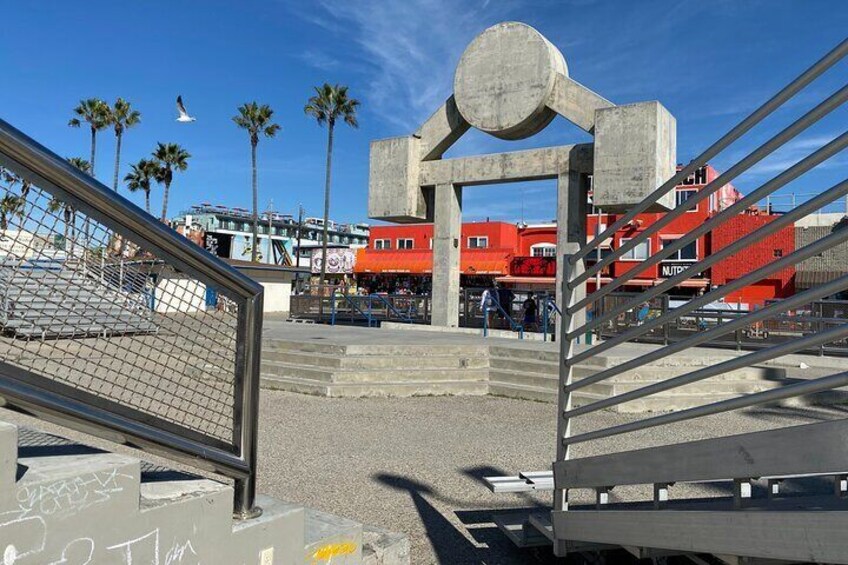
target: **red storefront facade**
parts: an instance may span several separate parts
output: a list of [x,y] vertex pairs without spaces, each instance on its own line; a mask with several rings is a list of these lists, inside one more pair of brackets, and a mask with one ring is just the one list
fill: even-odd
[[[553,291],[556,271],[556,224],[519,225],[503,222],[476,222],[463,224],[461,247],[461,270],[463,286],[487,286],[496,280],[504,285],[520,289]],[[602,271],[600,280],[601,286],[618,276],[629,274],[631,279],[620,291],[637,291],[661,282],[776,217],[753,210],[733,218],[653,267],[639,268],[642,261],[673,241],[683,236],[742,197],[732,185],[727,185],[675,220]],[[423,282],[426,291],[432,271],[432,224],[372,226],[368,248],[359,250],[355,270],[358,276],[374,284],[382,278],[406,277],[411,281]],[[692,296],[735,279],[777,257],[794,251],[794,228],[790,226],[757,243],[744,257],[732,256],[718,263],[710,270],[677,286],[672,295]],[[789,269],[731,295],[725,300],[757,307],[769,299],[786,297],[794,292],[794,269]],[[601,257],[622,245],[662,218],[663,214],[641,214],[602,245]],[[706,165],[675,189],[678,204],[692,197],[720,175],[715,169]],[[613,214],[597,214],[591,208],[587,219],[587,242],[620,217]],[[590,292],[595,284],[594,276],[588,283]],[[586,259],[591,263],[596,260],[594,254]]]

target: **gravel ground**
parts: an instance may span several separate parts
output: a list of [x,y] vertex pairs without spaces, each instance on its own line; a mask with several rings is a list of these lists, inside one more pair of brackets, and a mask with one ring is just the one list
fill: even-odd
[[[554,562],[548,550],[518,551],[490,522],[490,514],[496,509],[549,507],[550,494],[492,494],[481,483],[480,476],[548,469],[554,457],[555,406],[549,404],[490,397],[431,397],[396,399],[330,399],[263,390],[261,399],[259,492],[409,535],[412,545],[413,563],[488,564],[539,563]],[[667,426],[575,447],[575,456],[608,452],[844,417],[842,409],[766,408],[758,410],[705,418],[677,426]],[[630,421],[632,417],[602,411],[575,421],[576,432]],[[125,453],[132,451],[39,422],[34,427]],[[714,484],[705,487],[675,486],[671,494],[727,495],[730,485]],[[645,487],[613,490],[613,500],[649,497]],[[34,426],[32,419],[3,410],[0,414],[2,420]]]

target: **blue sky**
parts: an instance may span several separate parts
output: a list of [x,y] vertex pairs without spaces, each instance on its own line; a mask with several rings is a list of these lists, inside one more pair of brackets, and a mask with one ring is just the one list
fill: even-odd
[[[272,105],[282,129],[277,138],[260,141],[260,207],[272,200],[277,210],[292,212],[301,202],[312,216],[322,211],[326,133],[302,113],[312,87],[325,81],[344,83],[362,103],[359,130],[341,127],[336,137],[332,216],[345,222],[366,220],[369,140],[410,133],[450,95],[453,70],[466,45],[483,29],[502,20],[520,20],[536,27],[564,52],[572,77],[617,103],[659,99],[678,119],[678,160],[688,161],[847,35],[848,3],[841,0],[616,1],[408,0],[401,2],[229,0],[116,2],[102,1],[3,2],[3,36],[0,49],[4,86],[0,91],[0,116],[64,156],[88,156],[88,132],[66,127],[72,109],[80,98],[124,96],[142,112],[142,123],[125,136],[123,166],[149,154],[157,141],[181,143],[192,155],[188,171],[178,176],[172,188],[170,214],[200,201],[247,207],[251,201],[248,135],[230,121],[240,103],[253,100]],[[465,218],[517,220],[523,200],[526,221],[551,219],[555,197],[553,182],[470,188],[465,195]],[[845,83],[848,66],[844,61],[801,94],[788,107],[713,162],[724,169]],[[752,190],[785,167],[846,130],[848,110],[843,107],[735,183],[743,192]],[[589,137],[559,118],[538,136],[521,142],[504,142],[472,130],[447,155],[455,156],[586,141]],[[844,178],[848,159],[841,154],[791,185],[786,191],[817,192]],[[105,131],[98,140],[97,172],[100,179],[111,183],[115,139]],[[175,123],[174,98],[181,93],[198,122],[188,125]],[[157,190],[152,198],[156,210],[162,194]]]

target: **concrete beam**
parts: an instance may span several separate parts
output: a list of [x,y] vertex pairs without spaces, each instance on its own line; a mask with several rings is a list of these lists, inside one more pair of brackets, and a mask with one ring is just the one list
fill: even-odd
[[425,161],[439,159],[470,127],[458,110],[453,94],[421,127],[414,135],[419,140],[419,148],[420,160]]
[[446,183],[436,185],[435,190],[432,285],[432,303],[431,326],[458,327],[459,321],[460,266],[462,187]]
[[614,107],[614,104],[567,76],[560,74],[556,79],[553,89],[547,103],[549,108],[587,132],[593,133],[595,128],[595,110]]
[[562,173],[569,170],[591,173],[593,165],[593,144],[580,144],[516,152],[512,152],[424,162],[419,165],[419,185],[428,186],[450,183],[465,186],[480,185],[556,178]]

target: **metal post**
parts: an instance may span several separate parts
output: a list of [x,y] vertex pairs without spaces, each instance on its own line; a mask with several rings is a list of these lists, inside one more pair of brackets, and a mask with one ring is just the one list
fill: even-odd
[[[574,340],[568,338],[569,333],[574,329],[575,316],[571,313],[569,307],[572,301],[573,291],[570,287],[574,267],[570,261],[570,255],[563,255],[562,308],[560,339],[561,354],[560,359],[559,398],[557,416],[557,461],[563,461],[569,458],[570,446],[563,441],[570,436],[571,428],[571,419],[565,418],[564,414],[572,409],[572,397],[571,392],[566,390],[573,382],[573,367],[571,361],[573,353]],[[554,489],[554,510],[559,511],[568,510],[568,489]]]
[[236,369],[234,392],[235,399],[233,436],[235,445],[241,457],[247,464],[250,471],[247,477],[234,480],[234,517],[239,520],[255,518],[261,515],[262,509],[254,505],[256,488],[259,388],[263,310],[263,294],[261,290],[258,294],[244,301],[239,309],[237,334]]
[[[335,325],[336,315],[336,306],[334,292],[330,296],[329,301],[330,299],[331,314],[330,321],[330,325]],[[319,297],[319,303],[323,304],[323,297]]]

